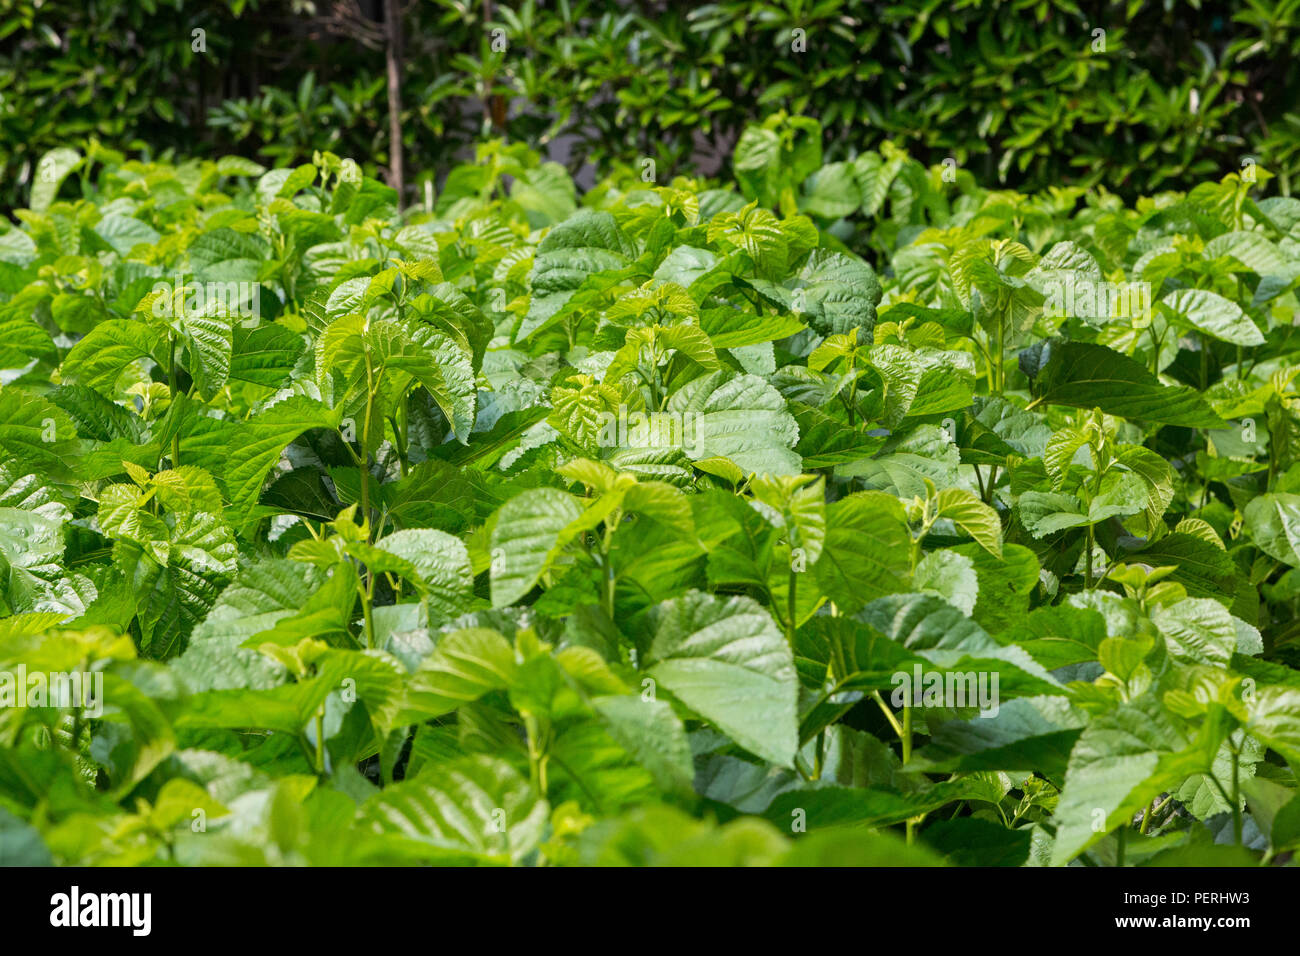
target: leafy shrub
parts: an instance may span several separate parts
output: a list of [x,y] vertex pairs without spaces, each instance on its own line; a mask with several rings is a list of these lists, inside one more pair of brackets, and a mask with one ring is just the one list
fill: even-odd
[[[806,122],[781,120],[747,135],[736,188],[612,177],[581,197],[564,171],[518,145],[489,144],[449,177],[432,210],[396,215],[394,192],[332,154],[270,172],[238,157],[167,164],[56,153],[16,227],[0,233],[0,556],[0,694],[16,692],[12,674],[80,673],[100,695],[79,710],[54,697],[0,708],[0,821],[26,860],[77,863],[940,863],[1018,864],[1283,862],[1296,845],[1300,704],[1295,633],[1300,527],[1300,438],[1295,389],[1300,200],[1262,196],[1263,168],[1128,206],[1102,193],[989,193],[889,149],[838,167],[812,162]],[[869,224],[871,265],[839,239],[850,185],[883,213]]]

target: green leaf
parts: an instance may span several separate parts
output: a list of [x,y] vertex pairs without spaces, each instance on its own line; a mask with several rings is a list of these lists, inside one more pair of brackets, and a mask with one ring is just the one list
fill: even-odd
[[1002,532],[1001,523],[996,511],[969,491],[955,488],[946,488],[939,492],[935,500],[936,516],[950,520],[973,538],[992,555],[1000,558],[1002,554]]
[[1071,754],[1062,793],[1055,815],[1058,828],[1050,862],[1055,866],[1063,865],[1117,827],[1128,824],[1136,813],[1155,797],[1182,784],[1189,775],[1209,770],[1209,760],[1195,748],[1188,749],[1181,735],[1155,702],[1148,698],[1095,717],[1083,731]]
[[1300,689],[1288,687],[1276,687],[1270,686],[1259,689],[1249,704],[1249,718],[1246,728],[1249,733],[1282,756],[1294,767],[1300,766]]
[[32,182],[30,207],[33,212],[44,213],[53,203],[64,180],[82,164],[82,155],[75,150],[64,146],[47,151],[37,162]]
[[1268,555],[1293,567],[1300,567],[1300,495],[1285,493],[1266,493],[1252,500],[1246,507],[1244,513],[1244,526],[1257,546]]
[[1013,867],[1022,865],[1028,857],[1031,840],[1030,828],[1010,829],[995,822],[969,817],[959,819],[941,820],[926,828],[924,835],[925,842],[932,848],[947,857],[950,862],[958,866]]
[[527,491],[507,501],[497,513],[490,537],[492,555],[491,576],[492,598],[494,607],[503,607],[515,602],[530,591],[567,542],[561,536],[565,529],[582,514],[582,508],[572,496],[557,489],[541,488]]
[[1132,359],[1106,347],[1087,343],[1058,341],[1041,344],[1035,359],[1037,371],[1032,375],[1037,403],[1055,404],[1087,409],[1098,408],[1108,414],[1140,421],[1200,428],[1226,427],[1197,391],[1188,386],[1164,386],[1144,367]]
[[1169,654],[1174,660],[1184,663],[1215,664],[1226,667],[1237,648],[1237,630],[1232,616],[1222,604],[1209,598],[1189,598],[1176,603],[1155,608],[1151,613],[1151,621],[1164,637]]
[[827,827],[800,838],[793,848],[773,865],[800,867],[926,867],[943,866],[943,860],[921,845],[909,845],[891,832],[874,832],[855,829]]
[[799,456],[792,450],[798,439],[798,426],[779,392],[759,377],[747,374],[734,376],[724,370],[698,377],[676,391],[669,399],[666,410],[681,417],[682,423],[692,422],[695,439],[688,452],[696,461],[724,457],[733,462],[747,474],[794,475],[801,471]]
[[55,480],[75,478],[81,455],[81,446],[72,420],[64,410],[42,397],[25,392],[13,386],[0,387],[0,446],[7,460],[5,465],[14,465]]
[[375,832],[400,834],[424,847],[431,862],[505,864],[521,862],[540,842],[547,826],[549,809],[545,800],[537,795],[526,779],[500,758],[485,755],[468,757],[447,764],[425,767],[417,777],[388,787],[365,804],[362,815]]
[[224,466],[220,471],[232,505],[241,513],[246,514],[256,502],[267,475],[279,460],[284,449],[304,432],[314,428],[337,428],[341,420],[341,411],[329,409],[321,403],[302,396],[294,396],[260,411],[237,426],[226,445]]
[[681,721],[666,702],[634,696],[617,695],[593,698],[591,705],[602,720],[608,733],[650,772],[659,788],[665,792],[686,795],[693,793],[692,783],[694,772],[690,746]]
[[694,591],[656,606],[651,615],[652,638],[643,665],[647,674],[690,708],[733,738],[742,747],[779,766],[792,767],[797,743],[796,716],[797,679],[789,646],[765,608],[744,596],[724,599]]
[[915,755],[916,769],[931,772],[1034,771],[1059,783],[1065,774],[1072,749],[1087,721],[1085,714],[1071,706],[1065,697],[1018,698],[1003,703],[995,716],[943,722],[935,732],[927,745]]
[[64,381],[80,383],[100,391],[110,390],[124,369],[139,358],[151,358],[160,365],[165,365],[165,342],[157,330],[141,321],[113,319],[99,324],[75,345],[65,358],[60,371]]
[[405,714],[410,722],[444,714],[478,699],[490,691],[507,689],[514,681],[517,667],[514,650],[498,632],[484,628],[466,628],[442,635],[433,653],[421,663],[406,688]]
[[1165,307],[1177,318],[1216,339],[1242,346],[1256,346],[1265,343],[1264,337],[1249,316],[1235,303],[1211,291],[1200,289],[1183,289],[1170,293],[1161,300],[1161,305]]
[[52,854],[42,839],[39,831],[5,809],[0,807],[0,866],[11,867],[50,867],[54,865]]
[[935,594],[967,616],[973,613],[978,595],[979,585],[973,562],[970,558],[952,551],[936,551],[925,555],[918,563],[913,575],[912,588],[918,592]]
[[832,503],[827,509],[827,533],[823,552],[815,568],[819,585],[843,612],[850,613],[878,597],[905,589],[911,571],[909,556],[911,540],[902,504],[895,497],[879,492],[861,492]]
[[418,584],[428,603],[429,608],[444,619],[450,619],[459,615],[472,599],[474,577],[467,548],[459,538],[436,529],[420,528],[394,532],[376,542],[376,547],[409,561],[419,574]]

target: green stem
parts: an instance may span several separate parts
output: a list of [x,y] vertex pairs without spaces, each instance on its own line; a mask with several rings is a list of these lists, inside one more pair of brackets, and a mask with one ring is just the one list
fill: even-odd
[[1233,816],[1234,840],[1240,846],[1243,841],[1243,821],[1241,808],[1239,768],[1239,750],[1234,746],[1231,751],[1232,755],[1232,798],[1231,802]]
[[622,509],[616,509],[606,519],[602,533],[592,536],[596,539],[602,574],[602,605],[609,620],[614,621],[617,581],[611,560],[612,538],[614,530],[622,520]]
[[1117,838],[1118,842],[1116,862],[1116,867],[1123,867],[1125,862],[1128,825],[1126,824],[1117,830]]
[[616,592],[616,579],[608,555],[602,557],[604,589],[603,598],[603,606],[606,614],[610,621],[614,621]]
[[996,365],[997,369],[997,395],[1001,396],[1005,389],[1004,343],[1005,335],[1005,317],[1001,317],[998,324]]
[[878,690],[873,692],[872,696],[901,741],[904,733],[903,729],[896,717],[882,698]]
[[315,760],[315,769],[318,774],[324,774],[324,706],[322,705],[315,718],[316,741]]
[[399,448],[399,458],[401,473],[404,478],[409,471],[409,393],[404,393],[398,406],[397,417],[397,424],[395,432]]
[[375,645],[375,636],[372,612],[374,581],[374,574],[366,570],[369,577],[367,586],[360,591],[363,608],[366,642],[367,648],[373,649]]
[[797,614],[797,572],[791,567],[789,574],[786,620],[786,638],[792,649],[794,645]]
[[[175,337],[173,333],[169,337],[168,370],[169,388],[172,402],[176,401],[178,394],[178,378],[175,355],[176,347]],[[179,430],[173,432],[171,440],[171,468],[175,469],[180,467],[180,451]]]
[[1094,525],[1088,525],[1086,533],[1086,540],[1085,547],[1086,551],[1085,578],[1085,590],[1092,588],[1093,569]]
[[901,740],[902,748],[902,762],[905,767],[910,760],[912,748],[912,716],[913,708],[908,704],[904,702],[903,709],[903,716]]
[[370,424],[373,408],[374,392],[372,367],[368,350],[365,355],[367,383],[366,404],[362,432],[360,491],[362,518],[367,528],[367,541],[371,540],[370,531],[370,483],[369,466]]
[[536,718],[530,714],[524,714],[530,769],[530,779],[537,793],[545,797],[547,793],[547,783],[546,758],[542,749],[539,745],[540,729]]

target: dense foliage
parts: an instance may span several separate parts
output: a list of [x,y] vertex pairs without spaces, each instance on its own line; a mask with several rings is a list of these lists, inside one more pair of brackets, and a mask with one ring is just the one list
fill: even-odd
[[1270,196],[1263,168],[1127,206],[1108,194],[987,192],[947,166],[924,167],[893,147],[824,166],[816,123],[778,115],[742,136],[733,185],[613,177],[580,197],[567,174],[521,147],[493,143],[452,173],[432,209],[397,214],[394,192],[332,154],[270,172],[238,157],[168,165],[57,151],[0,246],[0,699],[6,675],[87,672],[103,684],[98,707],[0,706],[0,853],[7,861],[356,864],[385,862],[1069,864],[1287,862],[1300,840],[1300,677],[1295,613],[1300,594],[1299,200]]
[[[483,137],[501,135],[540,149],[566,139],[560,158],[597,165],[653,158],[667,175],[726,156],[744,126],[776,108],[818,116],[833,158],[848,158],[889,138],[930,164],[951,157],[982,180],[1033,189],[1100,181],[1129,197],[1219,176],[1252,157],[1277,172],[1284,195],[1296,170],[1297,8],[1291,0],[1232,3],[1084,3],[1056,0],[940,4],[927,0],[887,3],[728,0],[704,5],[652,2],[489,3],[442,0],[404,4],[402,138],[420,173],[441,172]],[[304,163],[320,148],[387,166],[389,158],[382,2],[306,3],[294,0],[12,0],[0,24],[0,139],[10,148],[0,160],[0,208],[20,206],[41,154],[58,146],[85,149],[90,137],[117,148],[219,156],[234,151],[273,165]]]

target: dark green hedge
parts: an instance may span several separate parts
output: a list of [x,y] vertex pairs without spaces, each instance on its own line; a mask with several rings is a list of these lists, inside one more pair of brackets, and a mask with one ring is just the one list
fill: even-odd
[[[823,121],[830,160],[891,139],[929,164],[950,156],[985,184],[1034,188],[1099,182],[1130,196],[1226,173],[1251,156],[1279,173],[1283,192],[1300,163],[1297,153],[1297,4],[1284,0],[1226,3],[940,2],[921,0],[875,3],[730,0],[702,6],[672,3],[494,3],[423,0],[404,5],[404,144],[413,172],[435,173],[486,132],[541,145],[563,136],[574,165],[655,158],[659,173],[704,167],[712,155],[726,154],[744,124],[780,108],[816,116]],[[381,0],[337,3],[263,0],[11,0],[0,26],[0,203],[10,208],[27,195],[35,157],[56,145],[83,147],[87,138],[140,152],[241,153],[276,162],[309,159],[314,149],[328,149],[382,166],[389,162]]]

